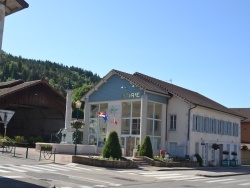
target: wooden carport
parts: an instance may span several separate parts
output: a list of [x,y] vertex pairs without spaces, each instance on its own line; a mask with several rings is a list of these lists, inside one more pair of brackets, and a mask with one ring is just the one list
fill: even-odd
[[[15,111],[14,115],[8,124],[7,129],[7,136],[11,137],[18,136],[23,136],[27,139],[32,136],[34,137],[38,136],[42,136],[44,139],[44,141],[49,141],[52,135],[58,132],[62,128],[64,128],[65,116],[66,101],[65,97],[58,92],[54,89],[44,80],[40,80],[25,82],[22,80],[16,80],[14,81],[4,82],[0,82],[0,109],[4,110],[8,110]],[[3,136],[4,130],[3,124],[0,124],[0,132]]]

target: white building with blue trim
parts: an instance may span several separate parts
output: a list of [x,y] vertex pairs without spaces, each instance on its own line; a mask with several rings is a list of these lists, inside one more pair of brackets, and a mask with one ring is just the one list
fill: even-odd
[[[85,101],[84,118],[85,123],[84,130],[83,143],[97,146],[99,152],[100,152],[110,132],[115,131],[118,133],[124,156],[132,156],[134,151],[140,143],[142,144],[146,135],[150,136],[153,149],[155,155],[159,155],[160,150],[170,153],[171,157],[191,157],[197,153],[203,158],[203,165],[208,166],[210,161],[215,161],[220,165],[223,158],[232,159],[236,157],[231,155],[232,150],[238,154],[237,159],[240,159],[240,123],[245,118],[232,110],[196,92],[162,81],[140,73],[129,74],[116,70],[111,70],[106,76],[85,95],[80,100]],[[213,144],[217,144],[220,148],[215,151],[212,147]],[[229,155],[223,155],[223,151],[228,151]],[[106,114],[105,118],[99,114],[101,113]]]

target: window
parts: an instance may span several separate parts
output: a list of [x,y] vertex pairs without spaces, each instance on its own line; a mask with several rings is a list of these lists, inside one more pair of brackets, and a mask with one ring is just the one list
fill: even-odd
[[228,135],[230,135],[231,137],[232,133],[231,131],[232,127],[232,123],[230,122],[228,122]]
[[216,134],[216,124],[217,120],[215,119],[213,119],[213,125],[212,123],[213,129],[213,133]]
[[228,161],[230,158],[230,153],[231,155],[230,148],[230,144],[227,144],[227,150],[229,153],[227,156]]
[[220,134],[223,134],[224,132],[224,121],[220,120],[219,123],[220,121]]
[[170,142],[170,156],[176,156],[177,154],[177,142]]
[[140,120],[141,102],[139,101],[135,101],[133,102],[123,102],[122,105],[122,117],[121,130],[121,134],[132,135],[140,135]]
[[237,152],[237,145],[234,145],[234,152],[238,153]]
[[193,131],[200,131],[200,116],[196,115],[194,115],[193,118]]
[[90,115],[89,132],[88,143],[91,145],[97,145],[101,147],[103,146],[106,139],[107,127],[107,122],[103,120],[103,118],[98,116],[98,112],[106,112],[108,108],[108,103],[103,103],[99,104],[92,104],[90,107]]
[[195,154],[199,154],[199,143],[197,141],[195,144]]
[[161,133],[162,128],[161,130],[162,124],[161,126],[162,121],[161,119],[162,109],[162,105],[158,103],[155,103],[150,101],[148,102],[147,111],[147,119],[146,134],[150,136],[152,144],[153,149],[160,149]]
[[238,136],[238,131],[239,125],[237,123],[233,123],[233,136],[234,136],[238,137],[239,135]]
[[176,130],[176,115],[171,115],[170,118],[170,130]]
[[206,117],[204,119],[204,129],[206,130],[204,130],[207,134],[209,131],[209,119],[210,118]]
[[139,135],[140,133],[140,119],[133,119],[132,122],[132,134],[135,135]]
[[214,160],[215,160],[215,150],[213,148],[211,151],[211,159]]

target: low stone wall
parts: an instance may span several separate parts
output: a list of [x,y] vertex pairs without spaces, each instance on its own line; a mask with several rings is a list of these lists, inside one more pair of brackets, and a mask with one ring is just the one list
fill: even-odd
[[160,167],[199,167],[199,163],[197,162],[188,161],[178,162],[169,162],[155,161],[154,164],[155,166]]
[[[43,145],[47,145],[47,144],[52,146],[54,150],[55,149],[56,149],[56,153],[65,154],[74,154],[75,146],[74,144],[51,143],[43,143],[37,142],[36,145],[36,150],[40,150],[42,144]],[[90,155],[97,155],[97,146],[93,145],[87,145],[77,144],[77,154]]]
[[138,164],[136,162],[128,160],[128,161],[109,160],[105,160],[97,159],[92,157],[80,156],[72,156],[72,162],[75,163],[87,165],[94,166],[104,167],[113,168],[138,168]]

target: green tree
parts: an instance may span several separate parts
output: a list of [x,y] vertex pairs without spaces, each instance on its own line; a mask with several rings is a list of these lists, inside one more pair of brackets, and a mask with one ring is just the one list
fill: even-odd
[[113,132],[110,132],[109,136],[103,148],[102,152],[102,156],[105,158],[109,158],[111,157],[115,159],[120,159],[122,156],[122,152],[118,137],[118,135],[116,131],[111,131]]
[[151,158],[153,158],[153,153],[151,141],[149,136],[146,136],[144,139],[144,141],[142,145],[139,150],[139,156],[145,156]]
[[199,154],[195,154],[194,156],[196,157],[197,161],[199,164],[199,166],[203,166],[203,160]]
[[85,84],[80,87],[75,89],[73,94],[72,95],[73,102],[75,102],[80,99],[81,99],[81,97],[85,95],[93,86],[92,84],[90,85]]

